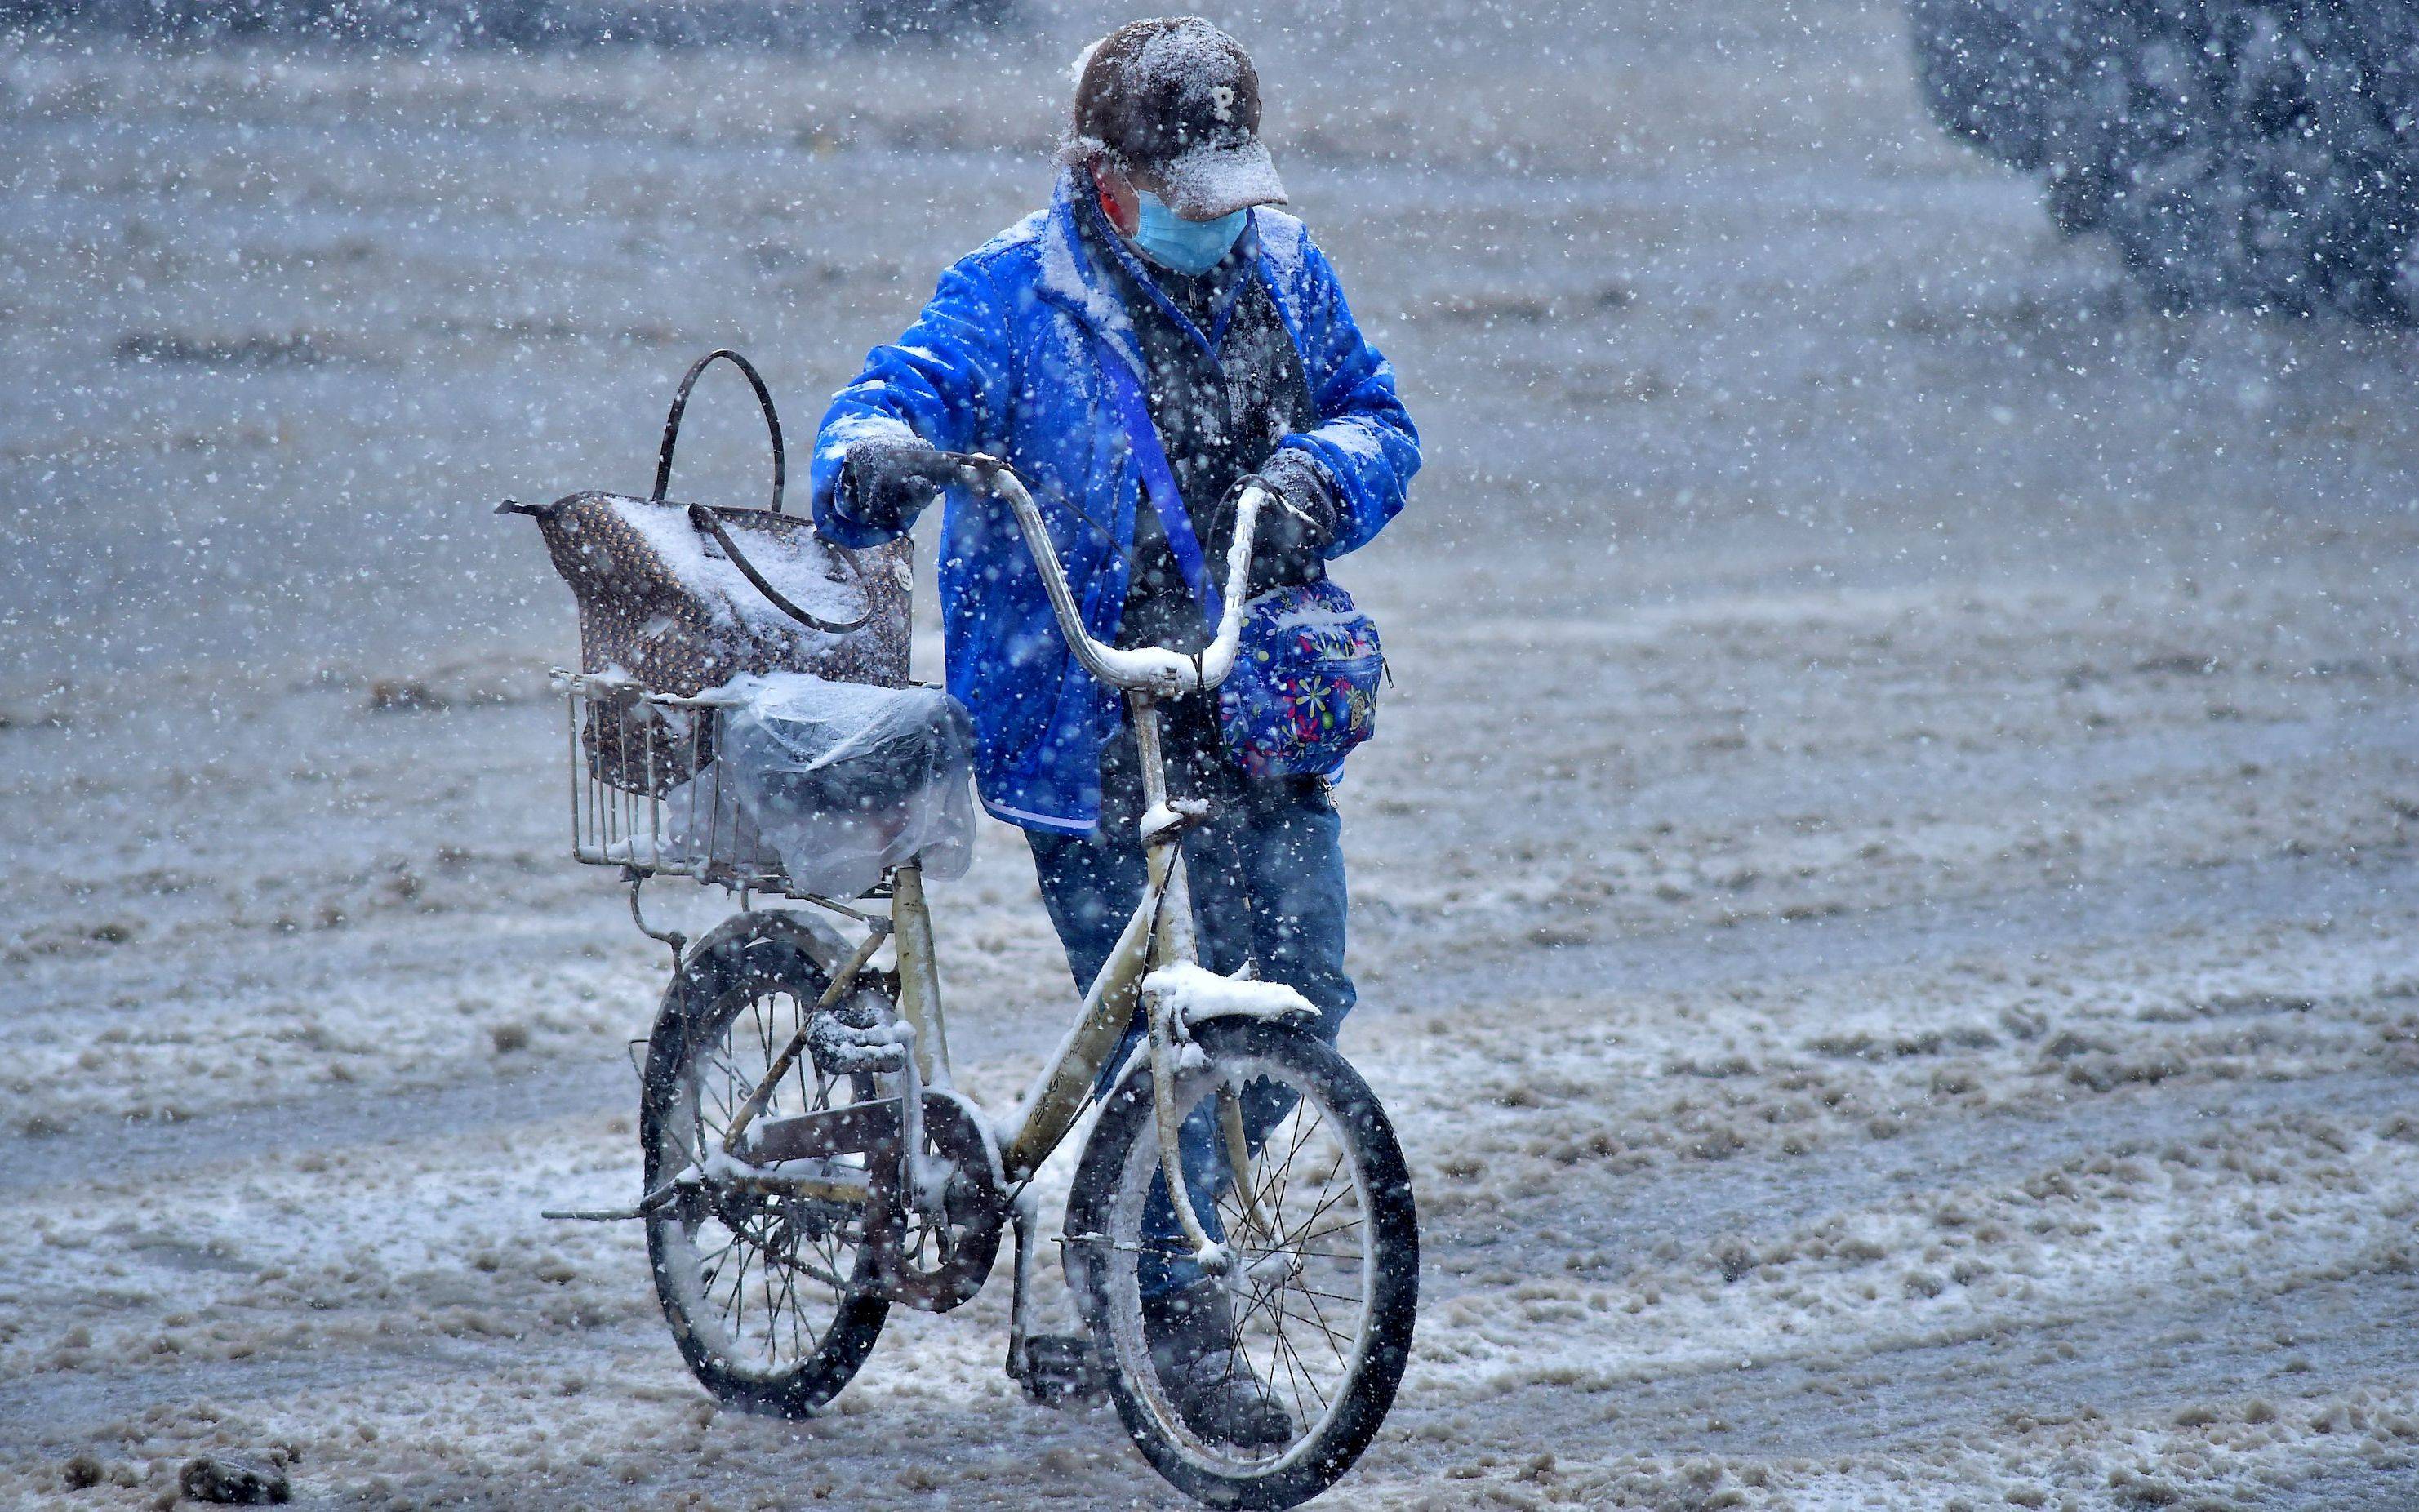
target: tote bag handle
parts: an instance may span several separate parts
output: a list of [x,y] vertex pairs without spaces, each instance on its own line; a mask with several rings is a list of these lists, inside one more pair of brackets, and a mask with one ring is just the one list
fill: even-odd
[[[768,386],[753,364],[734,350],[718,347],[694,362],[681,380],[666,421],[651,502],[665,503],[680,425],[694,385],[704,370],[718,359],[730,362],[747,378],[760,401],[771,442],[773,469],[770,514],[781,515],[786,468],[782,430]],[[852,622],[829,622],[799,608],[776,589],[744,554],[715,512],[703,504],[690,504],[686,509],[693,527],[713,537],[732,563],[764,597],[782,612],[808,627],[827,634],[845,634],[864,626],[872,617],[871,594],[867,595],[868,609]],[[860,571],[852,557],[849,563],[853,572]]]
[[786,471],[784,441],[781,427],[768,386],[753,364],[734,350],[718,347],[694,362],[681,380],[665,424],[651,501],[663,502],[667,498],[679,430],[693,387],[704,370],[717,360],[727,360],[742,373],[756,393],[767,425],[772,449],[773,481],[770,513],[781,514]]

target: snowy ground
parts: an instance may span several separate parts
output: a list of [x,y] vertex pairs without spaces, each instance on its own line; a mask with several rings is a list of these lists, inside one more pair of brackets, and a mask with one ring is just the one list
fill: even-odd
[[[1301,53],[1252,19],[1288,176],[1432,443],[1411,512],[1347,577],[1383,620],[1400,683],[1345,795],[1364,1004],[1345,1042],[1394,1109],[1417,1176],[1428,1262],[1417,1356],[1389,1427],[1336,1505],[2401,1508],[2419,1504],[2419,646],[2418,432],[2408,340],[2138,312],[2093,248],[2057,244],[2026,186],[1945,146],[1913,105],[1892,8],[1641,5],[1495,9],[1328,8]],[[897,1318],[857,1386],[806,1425],[720,1414],[687,1381],[655,1312],[635,1231],[545,1224],[541,1205],[627,1200],[636,1183],[627,1039],[645,1034],[662,965],[609,880],[562,858],[558,725],[540,671],[569,651],[569,612],[525,521],[489,518],[496,498],[645,483],[661,402],[687,355],[729,341],[761,360],[800,434],[863,347],[903,325],[938,267],[1038,195],[1074,15],[997,57],[360,59],[36,54],[1,62],[0,454],[11,578],[0,592],[0,1502],[145,1505],[202,1445],[286,1455],[306,1504],[1166,1505],[1109,1414],[1028,1408],[1000,1374],[1006,1285],[948,1318]],[[1022,1084],[1065,1016],[1063,974],[1013,835],[988,830],[973,875],[937,891],[961,1066],[987,1098]],[[701,399],[685,492],[752,500],[763,466],[735,384]],[[79,1453],[105,1483],[61,1489]]]

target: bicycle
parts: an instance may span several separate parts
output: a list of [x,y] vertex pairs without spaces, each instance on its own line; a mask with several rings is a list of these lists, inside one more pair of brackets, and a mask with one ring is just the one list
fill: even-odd
[[[690,752],[686,828],[650,770],[643,792],[609,790],[582,759],[582,716],[600,699],[705,743],[727,700],[654,695],[613,674],[557,672],[571,713],[575,857],[624,868],[634,922],[672,949],[675,970],[647,1044],[639,1125],[645,1195],[634,1210],[549,1216],[644,1219],[655,1285],[676,1343],[696,1379],[719,1399],[747,1409],[804,1416],[828,1403],[867,1360],[893,1304],[944,1312],[975,1297],[993,1271],[1004,1227],[1015,1242],[1007,1370],[1037,1399],[1056,1400],[1102,1375],[1125,1428],[1153,1468],[1184,1493],[1214,1506],[1289,1507],[1333,1486],[1376,1436],[1403,1376],[1417,1306],[1418,1225],[1405,1158],[1379,1102],[1339,1052],[1301,1026],[1314,1011],[1293,989],[1198,965],[1180,837],[1210,818],[1206,803],[1168,797],[1157,719],[1163,701],[1211,693],[1234,666],[1251,545],[1265,496],[1242,491],[1216,638],[1201,655],[1103,645],[1088,637],[1040,509],[1010,470],[989,457],[958,457],[967,478],[1008,503],[1040,571],[1056,623],[1084,669],[1123,695],[1135,733],[1147,808],[1138,826],[1148,876],[1142,898],[1066,1036],[1012,1114],[995,1121],[954,1086],[924,877],[912,860],[861,899],[805,894],[735,843],[704,749]],[[1236,1324],[1234,1350],[1287,1410],[1290,1442],[1242,1446],[1190,1427],[1153,1365],[1140,1291],[1145,1255],[1187,1258],[1225,1288]],[[1057,1240],[1089,1341],[1039,1335],[1029,1328],[1038,1205],[1029,1183],[1098,1101]],[[645,922],[638,891],[646,878],[669,873],[738,889],[741,910],[694,944]],[[865,932],[853,947],[817,916],[749,904],[759,889],[808,903]],[[1152,1239],[1143,1218],[1155,1186],[1170,1200],[1181,1240]],[[1148,1032],[1095,1097],[1138,1009]],[[640,722],[609,717],[589,728],[623,733]],[[896,965],[870,964],[886,940]]]

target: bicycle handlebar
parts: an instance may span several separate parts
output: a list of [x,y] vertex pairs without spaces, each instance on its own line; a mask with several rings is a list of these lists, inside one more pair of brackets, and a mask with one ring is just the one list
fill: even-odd
[[969,486],[987,490],[1009,502],[1039,570],[1055,615],[1075,658],[1093,677],[1115,687],[1148,691],[1163,697],[1216,688],[1231,671],[1237,653],[1253,542],[1266,492],[1256,482],[1245,486],[1239,500],[1234,535],[1227,555],[1227,581],[1220,621],[1210,644],[1196,656],[1160,647],[1117,648],[1089,637],[1039,506],[1007,463],[978,454],[948,454],[963,469]]

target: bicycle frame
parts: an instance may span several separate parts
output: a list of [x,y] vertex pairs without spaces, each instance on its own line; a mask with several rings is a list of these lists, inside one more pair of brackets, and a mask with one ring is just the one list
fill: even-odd
[[[1165,824],[1145,841],[1146,878],[1142,898],[1084,997],[1079,1016],[1011,1116],[995,1128],[1005,1180],[1022,1181],[1040,1166],[1079,1119],[1106,1064],[1133,1019],[1146,973],[1157,967],[1197,959],[1179,840],[1184,822]],[[891,913],[899,963],[901,1011],[914,1032],[919,1080],[934,1089],[951,1089],[946,1020],[928,909],[918,870],[909,865],[898,871]],[[1163,771],[1158,738],[1156,701],[1145,694],[1129,694],[1130,717],[1135,720],[1147,796],[1154,806],[1163,801]]]
[[[965,458],[967,482],[986,487],[1009,505],[1043,580],[1053,611],[1078,662],[1099,680],[1122,690],[1135,738],[1146,808],[1139,825],[1146,864],[1143,896],[1085,995],[1080,1014],[1009,1119],[996,1128],[1002,1177],[1013,1188],[1031,1177],[1073,1128],[1140,1005],[1147,1010],[1149,1053],[1158,1095],[1162,1162],[1179,1219],[1204,1269],[1223,1273],[1228,1252],[1202,1230],[1187,1195],[1177,1145],[1173,1044],[1188,1026],[1164,995],[1146,1003],[1145,981],[1151,971],[1198,963],[1180,836],[1209,815],[1206,804],[1169,801],[1157,706],[1163,698],[1213,690],[1232,669],[1237,652],[1253,541],[1266,494],[1255,482],[1240,497],[1221,621],[1211,643],[1197,657],[1159,648],[1115,648],[1097,641],[1086,631],[1040,512],[1012,471],[986,457]],[[892,913],[901,980],[900,1007],[915,1037],[916,1080],[943,1089],[950,1085],[946,1026],[930,921],[919,872],[912,865],[899,871]],[[1275,1005],[1280,1012],[1308,1009],[1298,997]]]
[[[1240,495],[1221,621],[1210,645],[1195,656],[1159,648],[1116,648],[1092,640],[1084,625],[1040,512],[1011,471],[988,457],[962,457],[963,476],[1008,501],[1038,565],[1057,621],[1078,662],[1101,681],[1122,691],[1134,733],[1146,804],[1138,829],[1147,866],[1142,898],[1084,997],[1078,1017],[1009,1120],[984,1129],[997,1156],[998,1189],[1009,1203],[1072,1129],[1140,1007],[1147,1022],[1162,1164],[1179,1225],[1205,1272],[1222,1274],[1232,1263],[1228,1247],[1206,1235],[1192,1206],[1179,1156],[1176,1098],[1177,1046],[1195,1020],[1229,1014],[1274,1017],[1313,1011],[1298,994],[1274,984],[1237,983],[1200,973],[1180,838],[1210,815],[1207,803],[1168,798],[1158,711],[1162,699],[1215,689],[1235,664],[1253,539],[1266,491],[1255,481]],[[929,910],[919,868],[911,863],[894,871],[889,918],[852,913],[874,931],[849,960],[838,966],[815,1010],[828,1010],[846,993],[886,933],[895,941],[901,1010],[914,1046],[899,1074],[899,1144],[910,1153],[923,1149],[925,1089],[948,1093],[973,1108],[952,1087],[945,1012]],[[803,1024],[724,1134],[723,1155],[736,1155],[752,1123],[807,1043]],[[922,1209],[937,1203],[939,1188],[907,1165],[905,1199]],[[1240,1117],[1227,1097],[1220,1109],[1230,1160],[1244,1160]],[[1160,971],[1171,973],[1160,991],[1151,982]]]

